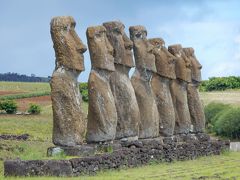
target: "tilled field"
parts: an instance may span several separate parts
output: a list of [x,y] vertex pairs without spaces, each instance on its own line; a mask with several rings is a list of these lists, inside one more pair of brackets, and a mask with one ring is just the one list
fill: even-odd
[[51,100],[50,96],[41,96],[37,97],[33,97],[29,98],[17,99],[16,101],[18,106],[18,110],[21,111],[26,111],[30,104],[37,104],[42,106],[46,106],[51,105]]

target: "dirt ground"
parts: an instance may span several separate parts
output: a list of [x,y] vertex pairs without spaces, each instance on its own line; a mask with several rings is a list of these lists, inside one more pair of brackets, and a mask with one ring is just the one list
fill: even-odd
[[0,94],[0,96],[10,95],[17,94],[21,94],[26,92],[23,91],[13,91],[7,90],[9,91],[2,91],[1,89]]
[[28,98],[18,99],[16,100],[18,107],[18,111],[22,111],[22,112],[26,111],[31,103],[40,105],[41,106],[46,106],[51,104],[51,97],[49,96],[41,96],[39,97],[34,97]]

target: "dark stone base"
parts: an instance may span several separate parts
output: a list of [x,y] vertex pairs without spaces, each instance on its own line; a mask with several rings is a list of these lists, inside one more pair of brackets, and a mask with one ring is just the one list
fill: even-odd
[[[110,153],[96,154],[88,157],[76,158],[68,160],[33,160],[29,161],[15,160],[9,160],[4,162],[4,175],[7,176],[77,176],[85,174],[94,174],[100,170],[111,169],[115,169],[123,167],[134,167],[144,165],[150,163],[151,161],[164,162],[170,162],[176,160],[185,160],[194,159],[200,156],[215,155],[219,155],[222,150],[229,150],[229,141],[210,140],[209,136],[202,135],[198,135],[193,135],[187,136],[185,135],[172,138],[158,138],[150,140],[143,140],[128,142],[124,142],[120,143],[121,147],[117,145],[118,149],[114,150]],[[187,140],[184,142],[179,140],[183,139]]]
[[101,153],[107,152],[111,152],[122,148],[121,144],[119,143],[104,143],[102,144],[86,144],[70,147],[66,147],[60,146],[52,147],[48,148],[47,153],[48,156],[53,156],[58,154],[63,153],[68,156],[79,156],[84,157]]
[[1,136],[0,134],[0,141],[1,139],[6,140],[21,140],[25,141],[29,138],[29,134],[15,135],[8,135],[10,134],[6,135],[2,134]]
[[141,148],[144,146],[148,146],[149,142],[151,144],[153,143],[161,145],[166,144],[179,143],[186,142],[190,142],[193,140],[206,141],[210,140],[210,136],[206,134],[200,133],[198,134],[182,134],[170,137],[159,137],[151,139],[142,139],[131,141],[117,141],[117,140],[113,142],[102,142],[98,144],[97,143],[93,144],[85,144],[72,147],[66,147],[60,146],[52,147],[48,148],[47,154],[48,156],[52,156],[56,155],[60,153],[63,153],[68,156],[78,156],[85,157],[97,154],[106,153],[107,153],[118,150],[124,147],[127,148]]

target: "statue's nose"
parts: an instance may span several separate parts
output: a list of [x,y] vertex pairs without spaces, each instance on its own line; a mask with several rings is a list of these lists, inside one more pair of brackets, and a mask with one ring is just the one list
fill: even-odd
[[126,49],[131,50],[132,50],[133,46],[133,42],[126,36],[128,35],[124,35],[124,45]]
[[151,43],[147,42],[147,52],[152,53],[154,49],[154,47]]
[[78,48],[78,52],[82,54],[87,51],[87,47],[83,44],[80,45],[82,46]]
[[87,48],[83,43],[81,49],[80,47],[80,52],[83,53],[87,51]]

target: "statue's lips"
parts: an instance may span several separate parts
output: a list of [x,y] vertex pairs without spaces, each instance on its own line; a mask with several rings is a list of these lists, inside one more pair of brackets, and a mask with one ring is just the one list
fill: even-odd
[[146,57],[148,60],[148,62],[155,62],[155,58],[154,54],[150,53],[147,53],[147,57]]
[[82,59],[84,59],[84,55],[82,53],[78,53],[79,57]]
[[126,55],[132,56],[132,51],[130,49],[126,49],[125,53],[126,51]]

